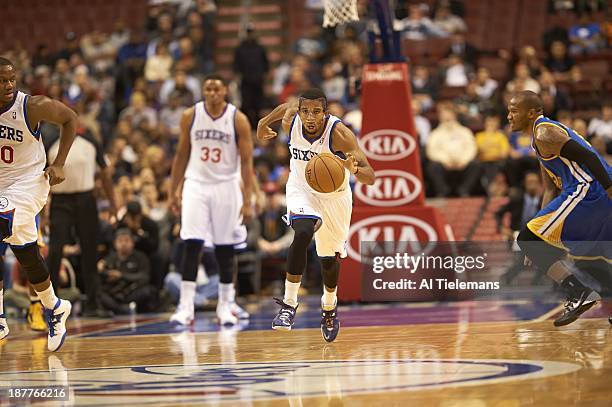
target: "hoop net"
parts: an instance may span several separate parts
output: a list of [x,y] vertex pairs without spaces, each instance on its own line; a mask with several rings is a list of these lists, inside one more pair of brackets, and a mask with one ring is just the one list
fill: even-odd
[[359,17],[357,11],[356,0],[324,0],[324,16],[323,27],[331,27],[340,24],[352,21],[358,21]]

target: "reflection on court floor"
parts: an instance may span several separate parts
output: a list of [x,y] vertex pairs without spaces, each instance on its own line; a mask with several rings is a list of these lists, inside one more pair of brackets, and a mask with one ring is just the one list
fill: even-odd
[[553,328],[550,318],[557,312],[558,303],[520,300],[429,304],[397,304],[343,307],[341,313],[343,326],[337,341],[331,344],[324,343],[318,328],[318,298],[310,298],[299,311],[301,326],[292,332],[276,332],[269,329],[273,306],[264,304],[249,305],[253,315],[250,325],[221,330],[210,320],[211,314],[201,313],[193,327],[179,332],[165,323],[167,316],[148,316],[111,321],[91,320],[72,320],[71,336],[60,353],[52,354],[46,351],[46,338],[30,333],[24,324],[12,323],[10,339],[0,342],[0,400],[3,406],[9,402],[6,391],[10,387],[44,388],[50,386],[64,386],[70,399],[62,405],[268,405],[279,406],[404,405],[418,403],[425,405],[555,405],[560,403],[602,405],[612,396],[608,383],[612,369],[610,341],[612,330],[604,316],[611,310],[612,304],[604,304],[573,324],[560,329]]

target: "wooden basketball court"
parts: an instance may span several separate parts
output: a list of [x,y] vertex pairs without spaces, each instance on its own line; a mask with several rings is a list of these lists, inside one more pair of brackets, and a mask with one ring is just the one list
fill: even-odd
[[298,313],[298,327],[290,332],[274,332],[268,327],[274,312],[271,304],[250,304],[251,321],[236,329],[218,330],[208,313],[199,313],[195,325],[186,330],[178,330],[168,324],[166,315],[143,316],[111,320],[70,320],[70,335],[60,353],[46,351],[46,337],[30,331],[25,324],[11,320],[11,335],[0,343],[0,382],[2,405],[17,404],[20,400],[8,398],[8,388],[42,388],[52,386],[67,386],[69,399],[61,405],[159,405],[330,406],[375,405],[396,406],[419,405],[463,406],[576,405],[600,406],[609,405],[612,395],[610,380],[612,373],[612,328],[606,319],[612,305],[608,303],[592,310],[577,322],[563,328],[554,328],[550,319],[559,309],[558,304],[522,300],[358,306],[341,308],[339,313],[343,326],[335,343],[324,343],[318,328],[317,297],[303,302]]

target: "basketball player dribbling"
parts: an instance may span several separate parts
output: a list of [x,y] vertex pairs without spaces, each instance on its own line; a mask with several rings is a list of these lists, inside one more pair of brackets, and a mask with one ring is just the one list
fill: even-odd
[[[170,206],[176,210],[181,207],[181,225],[180,236],[184,243],[180,268],[182,276],[179,304],[176,311],[171,317],[171,322],[182,325],[189,325],[194,320],[194,301],[197,272],[203,245],[213,243],[219,270],[219,299],[216,311],[220,325],[236,325],[239,318],[248,318],[248,314],[235,303],[234,279],[236,270],[235,247],[245,243],[247,235],[245,224],[253,217],[251,198],[253,188],[252,137],[250,124],[245,114],[226,101],[227,87],[222,77],[213,74],[206,77],[203,83],[204,101],[199,102],[184,112],[181,119],[181,132],[171,172]],[[177,195],[183,181],[182,196]]]
[[[324,287],[321,302],[322,309],[321,330],[324,339],[329,342],[335,340],[340,326],[337,316],[337,286],[340,264],[339,259],[346,257],[346,248],[352,210],[352,194],[349,184],[349,175],[354,174],[358,181],[370,185],[374,183],[375,174],[353,133],[336,117],[328,113],[326,95],[320,89],[310,89],[302,94],[296,103],[280,105],[258,123],[257,135],[260,140],[269,140],[277,135],[268,125],[282,119],[282,129],[289,134],[290,164],[290,174],[286,185],[287,220],[296,233],[288,253],[284,300],[275,299],[281,308],[272,323],[272,328],[278,330],[290,330],[293,326],[298,304],[297,298],[302,276],[305,270],[308,246],[314,235],[317,253],[321,262]],[[320,193],[311,188],[305,178],[306,166],[312,154],[331,153],[340,158],[345,168],[344,183],[333,193]]]
[[[16,67],[8,59],[0,58],[0,242],[0,256],[9,245],[44,307],[48,328],[48,350],[57,352],[66,338],[66,321],[71,311],[71,305],[69,301],[58,299],[50,282],[49,271],[39,252],[36,217],[46,203],[50,186],[63,182],[65,178],[63,167],[74,138],[77,120],[76,113],[62,103],[43,96],[30,96],[16,90]],[[60,145],[55,161],[45,169],[46,158],[39,127],[42,121],[54,123],[61,127]],[[2,273],[0,270],[0,340],[8,335],[9,331],[3,310],[3,286]]]
[[595,262],[609,274],[612,270],[612,169],[585,139],[574,130],[558,122],[543,116],[543,103],[538,95],[530,91],[521,91],[510,100],[508,118],[513,131],[525,132],[532,136],[532,145],[537,155],[546,189],[542,201],[542,208],[518,235],[517,242],[528,260],[544,271],[564,289],[568,296],[564,311],[554,322],[554,326],[563,326],[572,322],[589,309],[601,298],[599,294],[579,280],[581,270],[573,260],[580,260],[587,270],[593,267]]

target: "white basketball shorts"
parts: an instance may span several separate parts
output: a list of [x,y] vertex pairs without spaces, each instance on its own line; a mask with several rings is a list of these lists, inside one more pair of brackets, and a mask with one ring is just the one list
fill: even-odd
[[286,189],[287,214],[290,224],[294,219],[305,218],[319,219],[321,223],[315,234],[316,251],[319,257],[335,256],[335,253],[339,253],[341,258],[346,257],[347,242],[352,212],[352,193],[349,187],[344,193],[328,197],[316,195],[288,182]]
[[247,234],[246,228],[242,223],[240,212],[242,207],[243,198],[240,186],[240,180],[236,180],[213,184],[206,184],[186,178],[183,188],[182,195],[181,224],[180,237],[184,240],[192,239],[203,240],[206,246],[210,246],[210,241],[215,245],[239,245],[246,242]]
[[0,217],[7,219],[9,223],[10,236],[2,241],[12,246],[21,246],[37,242],[38,236],[36,217],[43,208],[47,201],[50,187],[49,183],[42,172],[41,174],[30,178],[18,181],[6,188],[0,189]]

